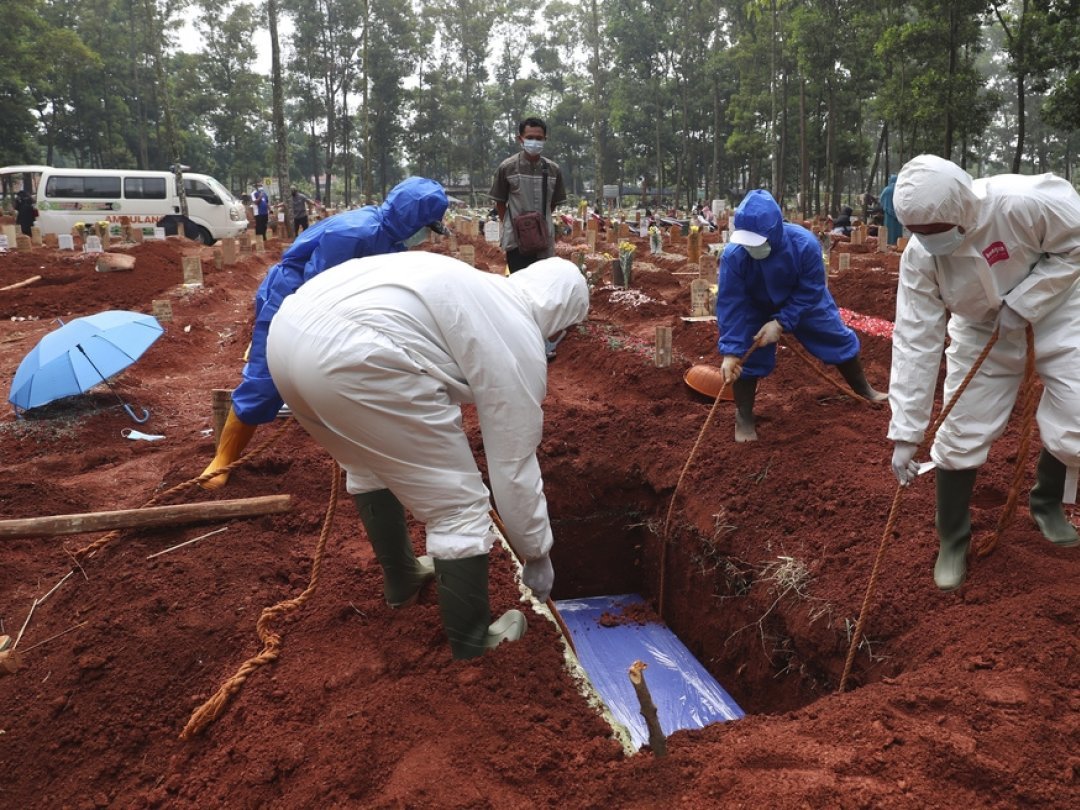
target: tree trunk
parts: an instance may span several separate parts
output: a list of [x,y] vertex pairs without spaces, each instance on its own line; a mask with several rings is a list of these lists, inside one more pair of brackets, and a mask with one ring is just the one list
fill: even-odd
[[278,179],[278,190],[285,216],[286,232],[291,236],[294,232],[292,205],[287,196],[288,170],[288,148],[284,117],[283,84],[281,66],[281,56],[278,32],[278,0],[267,0],[267,13],[271,44],[272,70],[272,116],[275,145],[276,175]]

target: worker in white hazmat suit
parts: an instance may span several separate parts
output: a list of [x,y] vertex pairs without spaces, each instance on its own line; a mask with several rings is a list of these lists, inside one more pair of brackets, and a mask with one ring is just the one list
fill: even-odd
[[1036,176],[1003,175],[977,180],[949,160],[923,154],[904,165],[895,184],[894,203],[897,217],[915,235],[901,257],[889,395],[892,414],[888,437],[895,442],[892,467],[902,485],[910,482],[918,470],[914,455],[929,422],[945,335],[950,338],[944,396],[948,403],[998,327],[998,341],[936,435],[930,455],[936,467],[937,528],[940,547],[934,570],[935,583],[943,590],[953,590],[963,584],[971,532],[969,504],[978,468],[986,461],[991,443],[1004,432],[1024,374],[1027,324],[1033,327],[1036,368],[1044,387],[1036,418],[1043,445],[1029,502],[1031,514],[1044,536],[1058,546],[1076,546],[1080,539],[1065,515],[1062,502],[1074,503],[1080,452],[1080,197],[1070,183],[1049,173]]
[[[391,605],[409,604],[434,571],[443,623],[454,658],[473,658],[504,640],[517,640],[525,631],[524,615],[512,609],[492,624],[488,595],[488,554],[497,536],[492,523],[490,498],[462,426],[460,404],[475,402],[492,491],[511,545],[523,563],[523,581],[542,602],[550,594],[554,575],[549,555],[553,540],[536,452],[542,433],[547,377],[545,338],[585,319],[590,301],[585,279],[574,264],[559,258],[544,259],[508,277],[482,272],[454,259],[425,251],[352,259],[313,278],[283,302],[270,327],[267,353],[272,379],[297,420],[345,468],[347,491],[353,495],[384,574],[384,594]],[[412,550],[401,505],[425,524],[427,556],[417,559]]]

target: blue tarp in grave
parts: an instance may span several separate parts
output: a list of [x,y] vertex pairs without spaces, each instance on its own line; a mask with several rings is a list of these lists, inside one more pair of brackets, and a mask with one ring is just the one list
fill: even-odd
[[599,619],[606,613],[617,617],[629,606],[645,603],[640,595],[631,594],[556,601],[556,607],[571,636],[579,661],[596,691],[619,723],[626,727],[637,749],[648,741],[648,732],[635,692],[628,676],[629,667],[639,659],[647,665],[644,676],[657,711],[661,728],[665,736],[682,729],[702,728],[713,723],[742,718],[745,713],[667,626],[656,622],[644,624],[630,623],[602,626]]

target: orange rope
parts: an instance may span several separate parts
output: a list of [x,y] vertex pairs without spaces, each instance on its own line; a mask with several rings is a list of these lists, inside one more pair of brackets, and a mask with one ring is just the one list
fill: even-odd
[[[899,506],[905,487],[898,484],[892,503],[885,530],[882,535],[854,632],[851,639],[838,691],[843,692],[846,686],[869,612],[869,604],[875,589],[888,540],[898,519]],[[933,422],[916,451],[916,456],[923,454],[929,449],[938,430],[972,380],[998,339],[998,330],[996,329],[951,399]]]
[[[724,392],[730,384],[725,382],[718,393],[680,474],[672,494],[665,520],[661,542],[658,599],[658,614],[662,619],[664,606],[666,561],[670,524],[673,513],[677,495],[688,470],[701,443],[716,413]],[[740,368],[754,351],[758,349],[762,344],[756,340],[739,361]]]
[[873,403],[859,395],[843,381],[838,381],[824,371],[820,362],[810,355],[804,347],[785,336],[784,345],[789,349],[800,359],[819,377],[849,397],[864,405],[878,404]]
[[[232,471],[257,457],[279,439],[294,420],[290,416],[270,437],[250,451],[226,466],[180,483],[150,498],[140,508],[148,507],[162,502],[174,495],[218,476]],[[121,530],[114,530],[71,554],[76,561],[88,558],[120,536]]]
[[202,731],[223,713],[229,700],[240,690],[248,677],[257,669],[279,658],[281,646],[281,635],[271,630],[270,625],[272,621],[302,606],[316,590],[327,540],[333,520],[340,489],[341,475],[340,468],[334,462],[330,499],[315,553],[309,585],[299,596],[279,603],[263,610],[256,624],[257,634],[264,645],[261,653],[245,661],[236,673],[221,686],[215,694],[194,712],[180,735],[181,739],[188,740]]

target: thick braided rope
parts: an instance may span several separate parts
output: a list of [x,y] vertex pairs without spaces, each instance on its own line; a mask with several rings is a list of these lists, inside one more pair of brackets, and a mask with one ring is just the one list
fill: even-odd
[[[678,494],[685,476],[722,400],[722,395],[730,384],[725,382],[718,393],[680,474],[672,494],[665,520],[661,542],[658,599],[658,613],[662,619],[664,606],[666,559],[670,524]],[[740,367],[744,364],[751,354],[761,346],[760,342],[755,341],[739,361]]]
[[788,337],[784,336],[784,345],[798,357],[819,377],[849,397],[864,405],[876,404],[860,396],[844,382],[835,379],[824,371],[820,363],[808,353],[806,349]]
[[[899,506],[903,492],[907,488],[898,484],[892,503],[885,530],[882,535],[856,625],[850,644],[839,686],[837,692],[845,692],[846,686],[869,612],[869,607],[876,585],[888,540],[898,519]],[[989,354],[998,339],[998,332],[996,328],[986,345],[963,380],[952,398],[942,410],[926,433],[916,452],[916,456],[924,454],[930,447],[939,429]]]
[[[233,462],[226,466],[180,483],[150,498],[139,508],[144,508],[164,502],[172,496],[218,476],[229,472],[247,463],[260,455],[281,437],[294,420],[291,416],[263,442]],[[113,530],[72,554],[74,560],[81,560],[92,556],[99,550],[120,536],[122,530]]]
[[1038,401],[1037,391],[1034,384],[1035,372],[1034,334],[1030,323],[1026,330],[1026,356],[1025,371],[1021,387],[1024,394],[1021,412],[1021,427],[1020,440],[1012,479],[1007,499],[994,533],[981,539],[975,545],[976,556],[980,558],[986,556],[995,549],[1002,535],[1011,523],[1014,517],[1025,472],[1025,463],[1029,453],[1031,441],[1034,430],[1035,414]]
[[263,610],[256,624],[257,633],[264,646],[260,653],[244,662],[236,673],[221,686],[216,693],[194,712],[180,735],[180,739],[187,740],[200,733],[223,713],[230,699],[240,690],[247,679],[255,670],[277,659],[280,655],[281,635],[269,628],[272,621],[301,607],[316,590],[327,540],[333,520],[340,489],[341,474],[338,465],[334,462],[330,499],[315,553],[309,585],[299,596],[279,603]]

